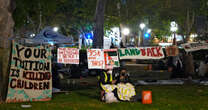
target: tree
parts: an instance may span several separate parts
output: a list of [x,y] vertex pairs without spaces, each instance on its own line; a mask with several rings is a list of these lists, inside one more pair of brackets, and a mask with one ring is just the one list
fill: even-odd
[[50,2],[46,0],[17,0],[16,2],[17,6],[15,10],[13,15],[15,22],[15,32],[20,34],[20,36],[24,36],[24,35],[27,31],[31,31],[34,33],[38,33],[44,26],[49,25],[52,17],[56,11],[56,9],[57,5],[56,0],[50,0]]
[[95,24],[94,33],[93,44],[93,48],[103,48],[104,31],[104,19],[105,7],[107,0],[97,0],[97,3],[95,15]]
[[10,55],[9,48],[10,40],[9,42],[9,37],[13,36],[13,28],[14,24],[11,14],[12,16],[13,9],[15,8],[14,1],[10,0],[0,0],[0,33],[0,102],[4,100],[6,96],[6,94],[8,83],[8,75],[9,75],[7,70],[8,70],[9,61],[9,57],[8,56]]
[[[83,34],[92,30],[93,24],[93,17],[95,9],[96,4],[95,1],[97,0],[91,0],[90,2],[85,0],[58,0],[60,1],[53,0],[48,3],[47,2],[49,1],[45,0],[38,0],[40,1],[34,0],[29,1],[27,0],[18,0],[17,3],[17,8],[15,11],[14,16],[16,24],[15,27],[16,31],[14,32],[19,33],[20,33],[23,37],[25,32],[31,31],[34,33],[39,33],[40,30],[47,26],[56,26],[60,27],[60,31],[65,35],[67,36],[71,35],[74,36],[78,36]],[[73,38],[77,38],[79,37],[75,37]]]

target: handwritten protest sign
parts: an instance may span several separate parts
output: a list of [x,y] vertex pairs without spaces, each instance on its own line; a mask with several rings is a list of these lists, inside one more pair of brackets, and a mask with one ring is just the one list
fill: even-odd
[[100,49],[89,49],[87,50],[88,64],[88,68],[91,69],[104,69],[104,54],[102,50]]
[[139,48],[122,48],[117,51],[119,51],[120,59],[159,59],[164,58],[164,54],[161,47],[141,47]]
[[12,52],[11,63],[9,77],[8,91],[7,95],[6,102],[14,102],[35,101],[46,101],[51,99],[52,95],[52,83],[51,62],[51,52],[50,48],[45,47],[41,46],[35,47],[28,47],[20,45],[14,42],[13,41]]
[[106,49],[102,50],[104,51],[104,56],[105,64],[105,68],[109,68],[118,67],[120,66],[118,56],[117,49]]
[[208,49],[208,43],[192,42],[194,43],[189,43],[181,44],[181,45],[185,50],[186,52],[190,52],[199,50],[204,49]]
[[170,46],[166,47],[166,55],[169,56],[177,56],[179,53],[179,51],[177,46]]
[[79,64],[79,49],[73,48],[58,48],[58,63],[73,64]]

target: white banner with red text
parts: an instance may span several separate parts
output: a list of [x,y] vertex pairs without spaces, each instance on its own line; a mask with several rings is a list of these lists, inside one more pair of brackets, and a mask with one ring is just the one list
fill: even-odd
[[88,68],[91,69],[107,69],[107,68],[109,69],[114,67],[118,67],[120,66],[118,56],[117,49],[89,49],[87,50],[88,64]]
[[58,62],[58,63],[71,64],[79,64],[79,49],[75,48],[58,48],[58,60],[57,58]]

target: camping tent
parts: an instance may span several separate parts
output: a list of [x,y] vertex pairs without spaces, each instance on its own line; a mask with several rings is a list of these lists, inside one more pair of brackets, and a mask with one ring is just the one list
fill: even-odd
[[51,27],[47,27],[45,28],[37,35],[33,38],[29,38],[25,39],[25,43],[34,44],[71,44],[73,43],[73,39],[69,37],[67,37],[57,32],[53,31],[53,28]]

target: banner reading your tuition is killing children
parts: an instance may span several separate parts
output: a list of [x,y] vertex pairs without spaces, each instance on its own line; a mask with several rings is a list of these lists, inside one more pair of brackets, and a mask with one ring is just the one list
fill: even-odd
[[46,101],[51,99],[52,95],[52,83],[51,62],[51,52],[50,48],[45,47],[41,46],[35,47],[26,47],[13,42],[12,51],[11,64],[9,76],[8,92],[7,95],[6,102],[14,102],[35,101]]
[[118,49],[120,57],[120,59],[159,59],[164,58],[164,54],[161,46],[160,48],[159,46],[157,47],[148,47],[132,48],[124,48]]

